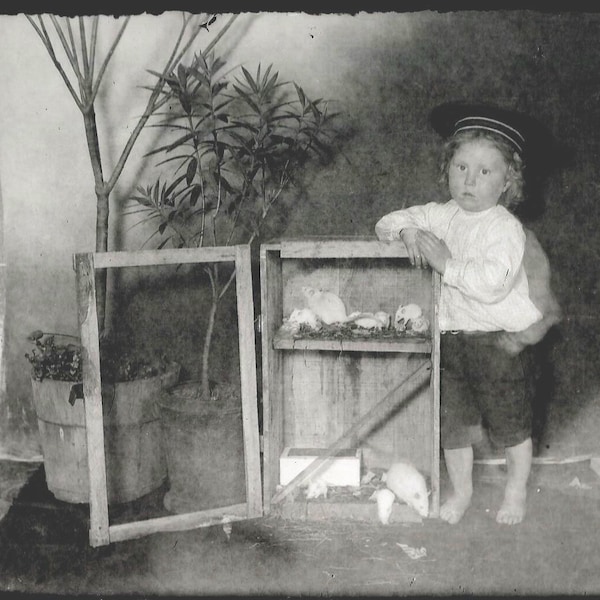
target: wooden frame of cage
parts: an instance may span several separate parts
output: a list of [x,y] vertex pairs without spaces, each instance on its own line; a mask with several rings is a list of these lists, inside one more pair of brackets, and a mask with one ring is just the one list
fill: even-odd
[[[78,313],[83,355],[83,385],[90,493],[89,494],[90,516],[89,543],[95,547],[159,532],[188,530],[220,523],[262,516],[262,500],[257,398],[256,361],[250,247],[246,245],[189,249],[157,250],[127,252],[81,253],[73,255],[76,274]],[[246,502],[229,506],[114,525],[109,525],[106,468],[101,389],[99,339],[96,303],[95,270],[105,268],[152,266],[212,262],[231,262],[235,263],[243,427],[246,485]]]
[[[431,272],[431,334],[428,340],[405,340],[389,343],[383,340],[289,339],[278,335],[283,316],[283,292],[282,262],[288,259],[405,259],[409,257],[403,243],[379,241],[373,238],[320,238],[314,237],[288,240],[262,245],[260,254],[261,284],[261,298],[263,433],[263,494],[265,515],[283,506],[289,509],[290,503],[281,504],[298,486],[304,483],[330,460],[335,451],[360,438],[376,420],[389,413],[405,401],[424,380],[429,382],[429,400],[431,404],[431,424],[429,444],[431,459],[430,468],[432,489],[430,517],[439,516],[439,477],[440,455],[439,430],[440,376],[439,364],[440,350],[440,335],[438,321],[438,308],[441,283],[439,274]],[[285,412],[286,400],[281,382],[284,361],[282,351],[306,351],[314,350],[339,353],[372,352],[387,355],[391,353],[415,353],[429,358],[430,362],[409,375],[365,413],[361,415],[334,441],[328,444],[328,452],[316,460],[278,492],[279,456],[284,446]],[[398,391],[404,395],[404,399],[392,399],[391,394]],[[329,516],[343,516],[346,510],[335,512],[334,506]],[[345,504],[339,504],[342,509],[349,509]]]

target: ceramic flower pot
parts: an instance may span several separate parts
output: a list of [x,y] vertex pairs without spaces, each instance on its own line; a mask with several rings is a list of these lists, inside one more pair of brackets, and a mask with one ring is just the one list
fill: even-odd
[[201,397],[199,383],[183,383],[163,394],[159,402],[163,437],[166,453],[170,488],[164,499],[165,509],[175,513],[182,513],[221,507],[245,502],[246,496],[241,395],[234,387],[222,386],[217,398],[205,399]]

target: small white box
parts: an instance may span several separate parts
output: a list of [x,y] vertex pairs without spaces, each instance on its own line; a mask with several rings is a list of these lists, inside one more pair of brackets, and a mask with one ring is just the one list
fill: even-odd
[[[323,479],[328,486],[351,486],[360,487],[361,449],[343,449],[336,451],[330,464],[323,471],[318,474],[319,479]],[[296,448],[286,447],[280,457],[280,484],[285,486],[318,457],[327,454],[327,449],[311,448]]]
[[590,467],[599,477],[600,475],[600,457],[596,456],[590,458]]

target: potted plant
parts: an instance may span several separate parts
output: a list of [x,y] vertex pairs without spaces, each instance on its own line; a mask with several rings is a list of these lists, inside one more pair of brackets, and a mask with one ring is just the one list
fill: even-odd
[[[102,388],[108,497],[109,503],[129,502],[159,488],[166,479],[166,460],[161,437],[157,401],[160,391],[176,384],[180,367],[161,356],[136,357],[119,353],[112,343],[104,341],[101,346]],[[28,338],[35,347],[25,355],[30,364],[33,396],[44,459],[44,466],[48,488],[57,499],[73,503],[85,503],[89,501],[89,485],[82,377],[82,355],[78,338],[67,334],[57,334],[35,331]]]
[[[109,201],[141,132],[150,118],[166,101],[161,92],[167,81],[161,76],[149,91],[146,105],[113,165],[107,165],[102,156],[97,117],[97,99],[101,96],[107,70],[131,17],[125,17],[118,24],[106,19],[109,30],[114,27],[115,34],[105,47],[102,42],[101,16],[64,18],[53,15],[25,15],[41,40],[82,118],[93,177],[93,189],[96,200],[96,252],[108,251]],[[33,377],[34,402],[42,436],[52,435],[52,441],[42,439],[49,487],[62,499],[77,502],[88,501],[83,404],[80,400],[71,405],[67,401],[81,377],[81,352],[71,344],[57,344],[52,335],[33,339],[36,347],[28,356],[35,373]],[[121,390],[126,389],[128,397],[136,387],[154,387],[153,398],[160,392],[161,375],[133,380],[133,364],[121,355],[116,363],[111,363],[111,353],[101,352],[103,359],[102,389],[106,429],[115,426],[114,419],[127,421],[137,419],[132,400],[121,410],[110,410],[111,403],[120,408]],[[126,447],[132,436],[112,434],[106,440],[109,501],[122,501],[139,494],[138,485],[132,480],[132,490],[125,489],[127,477],[136,478],[135,474],[111,473],[112,467],[125,464],[120,455],[139,450]],[[202,32],[208,32],[218,18],[213,15],[182,13],[181,24],[163,68],[164,75],[171,72],[179,63]],[[111,324],[106,317],[106,283],[107,269],[96,272],[98,323],[101,342],[106,346],[111,333]],[[152,466],[153,452],[140,449],[140,460],[149,461],[149,465],[139,467],[152,473],[150,486],[161,479],[165,469]],[[207,46],[214,47],[232,25],[237,15],[232,15]],[[46,398],[40,391],[48,388],[57,389],[54,405],[39,398]],[[126,377],[126,381],[114,380],[107,371],[111,364]],[[137,428],[156,427],[156,421],[141,421]],[[55,466],[51,457],[59,457],[63,465],[72,465],[68,470],[65,466]],[[61,414],[67,421],[54,422],[54,413]],[[140,411],[145,414],[148,403],[140,402]],[[156,438],[154,432],[143,439]],[[62,382],[58,380],[63,376],[69,376]],[[113,458],[113,449],[118,456]]]
[[[102,57],[100,39],[100,16],[71,18],[52,15],[25,15],[42,42],[51,60],[64,82],[66,87],[83,119],[84,130],[93,176],[94,192],[96,199],[96,229],[95,252],[104,252],[108,251],[110,196],[117,184],[134,147],[141,133],[151,116],[164,105],[165,99],[161,95],[165,80],[161,76],[150,90],[145,108],[129,135],[117,160],[112,169],[107,169],[101,155],[96,110],[96,101],[101,91],[105,74],[131,18],[127,16],[122,20],[106,54]],[[181,61],[201,32],[206,31],[217,21],[217,16],[182,13],[181,24],[170,54],[165,63],[163,73],[170,73]],[[96,273],[97,305],[100,336],[111,327],[105,320],[107,298],[106,293],[106,269]],[[233,15],[209,44],[208,49],[216,45],[233,23],[238,15]],[[60,55],[61,48],[65,59],[61,63]],[[55,41],[50,33],[54,30]]]
[[[332,126],[335,114],[329,114],[325,100],[311,100],[297,83],[281,81],[271,65],[264,70],[259,63],[255,76],[242,66],[235,75],[225,70],[226,62],[212,52],[198,53],[188,65],[181,64],[166,76],[154,74],[166,82],[161,99],[169,110],[154,115],[161,120],[153,125],[162,128],[164,143],[149,154],[159,156],[163,170],[149,185],[138,185],[130,212],[143,217],[139,222],[152,223],[152,235],[161,238],[159,247],[200,247],[255,243],[269,224],[271,235],[280,224],[276,219],[289,210],[297,199],[289,190],[301,184],[300,175],[314,158],[323,164],[335,155],[336,132]],[[165,506],[172,511],[181,512],[244,500],[244,473],[239,392],[239,383],[212,378],[211,349],[217,311],[235,279],[235,270],[220,263],[205,264],[206,283],[209,289],[199,381],[183,383],[164,396],[161,405],[171,488],[165,500]]]

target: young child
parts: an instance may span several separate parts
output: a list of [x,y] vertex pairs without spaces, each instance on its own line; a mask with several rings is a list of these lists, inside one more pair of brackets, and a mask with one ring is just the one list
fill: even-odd
[[505,448],[507,477],[503,500],[495,518],[498,523],[513,525],[522,522],[526,509],[526,488],[532,461],[532,417],[531,400],[519,352],[530,340],[538,341],[543,315],[531,299],[524,261],[526,234],[519,220],[510,211],[523,200],[524,162],[546,131],[538,122],[522,114],[492,106],[451,103],[435,108],[430,117],[434,129],[446,139],[441,172],[450,192],[450,200],[444,203],[433,202],[388,213],[377,222],[375,230],[379,239],[404,241],[411,264],[420,268],[430,266],[442,275],[439,320],[441,343],[441,443],[453,491],[440,510],[440,517],[452,525],[458,523],[471,503],[472,491],[473,444],[481,440],[481,422],[487,426],[491,441]]

